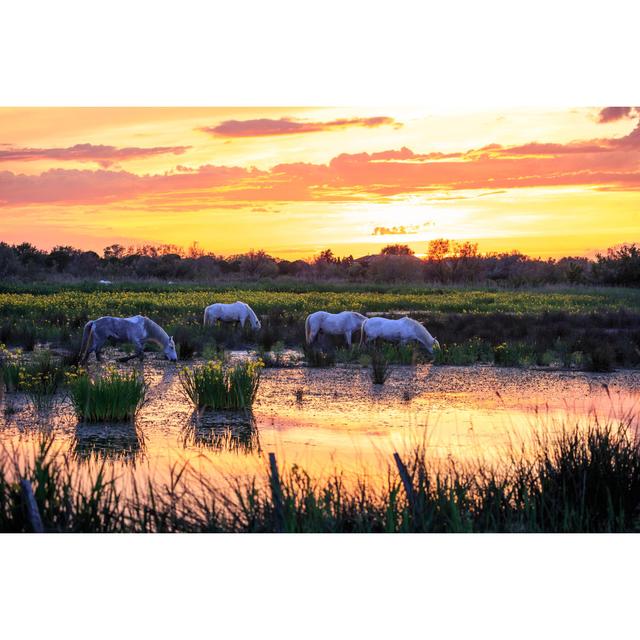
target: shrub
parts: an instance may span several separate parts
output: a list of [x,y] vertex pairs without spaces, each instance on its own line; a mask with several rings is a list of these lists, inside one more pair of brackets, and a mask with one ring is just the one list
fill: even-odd
[[608,343],[603,343],[592,346],[585,354],[585,367],[588,371],[597,372],[610,372],[614,370],[615,353],[612,347]]
[[493,350],[490,344],[476,337],[461,343],[442,344],[440,349],[434,351],[434,364],[443,365],[454,365],[459,366],[470,365],[482,362],[493,362],[494,358]]
[[1,355],[0,366],[1,380],[8,392],[14,392],[18,390],[20,385],[20,373],[24,368],[24,362],[21,351],[12,352],[7,349],[4,345],[0,345]]
[[502,343],[494,348],[494,361],[497,366],[512,367],[522,366],[530,364],[534,359],[535,355],[532,348],[525,344],[521,343],[507,344],[509,343]]
[[371,368],[370,373],[373,384],[380,385],[384,384],[390,375],[389,362],[383,353],[377,350],[374,350],[371,355]]
[[43,408],[46,398],[56,393],[64,381],[65,370],[59,358],[55,358],[50,351],[39,351],[30,360],[26,359],[22,351],[10,352],[4,346],[0,346],[0,372],[2,380],[8,392],[25,391],[36,408]]
[[308,367],[327,367],[335,365],[336,359],[336,355],[334,351],[324,351],[304,344],[303,349],[304,358]]
[[69,390],[73,406],[78,419],[87,422],[120,422],[133,420],[144,402],[147,388],[142,376],[135,371],[121,373],[114,369],[110,369],[106,373],[91,377],[86,371],[82,370],[68,375]]
[[55,369],[51,371],[30,373],[22,371],[20,373],[20,386],[24,391],[29,401],[38,412],[49,408],[53,405],[54,397],[58,390],[63,378],[63,369]]
[[250,409],[256,397],[259,385],[261,368],[265,365],[259,361],[248,361],[231,366],[226,366],[218,361],[212,361],[198,367],[183,369],[180,374],[180,380],[185,394],[198,409],[233,410]]
[[284,343],[280,341],[275,343],[270,351],[267,351],[261,348],[257,349],[257,353],[259,358],[267,368],[276,368],[285,367],[288,363],[288,359],[285,358],[284,353]]
[[175,329],[173,336],[177,352],[180,359],[189,359],[194,357],[197,353],[201,353],[204,346],[204,338],[199,330],[199,327],[187,326],[180,326]]

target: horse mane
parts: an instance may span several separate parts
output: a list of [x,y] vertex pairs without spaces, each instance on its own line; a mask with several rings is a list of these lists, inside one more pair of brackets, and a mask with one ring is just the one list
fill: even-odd
[[418,331],[422,336],[424,338],[432,342],[435,340],[433,337],[423,324],[412,318],[407,317],[402,320],[408,320],[414,326],[415,326]]
[[144,321],[144,325],[147,335],[147,339],[156,343],[163,347],[164,347],[170,342],[171,338],[163,328],[151,319],[143,315]]
[[240,302],[246,308],[249,314],[256,323],[258,320],[257,316],[251,307],[246,303],[239,301],[237,302]]

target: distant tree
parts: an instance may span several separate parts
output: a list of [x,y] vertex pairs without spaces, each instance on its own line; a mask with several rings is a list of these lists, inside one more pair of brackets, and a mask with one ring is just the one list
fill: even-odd
[[463,259],[467,259],[474,258],[478,257],[478,244],[467,241],[461,243],[453,242],[450,250],[454,257]]
[[65,271],[74,258],[82,252],[70,246],[57,246],[52,249],[47,258],[47,264],[53,267],[59,272]]
[[125,247],[119,244],[114,244],[104,248],[103,253],[104,258],[108,260],[118,260],[122,258],[126,255],[126,251]]
[[386,246],[379,252],[383,255],[414,255],[415,252],[406,244],[391,244]]
[[74,257],[67,269],[69,272],[76,276],[87,277],[88,274],[94,274],[99,270],[101,261],[99,255],[93,251],[88,251],[84,252],[80,251]]
[[9,276],[17,274],[20,268],[20,264],[16,253],[13,247],[4,242],[0,242],[0,276]]
[[372,258],[369,264],[368,271],[368,276],[375,281],[384,282],[405,282],[418,281],[423,278],[423,269],[422,262],[417,258],[413,256],[404,254],[396,255],[397,254],[387,255],[381,254]]
[[45,255],[46,254],[30,243],[25,242],[15,246],[14,249],[21,263],[26,266],[42,263]]
[[241,272],[251,276],[264,277],[275,277],[278,273],[278,267],[276,261],[263,250],[251,251],[236,257],[239,263],[239,268]]
[[196,259],[205,256],[205,252],[198,245],[198,241],[193,241],[189,247],[187,251],[187,257]]
[[427,260],[438,261],[443,260],[448,254],[450,250],[450,241],[447,239],[435,239],[430,241],[428,245],[427,256]]
[[319,263],[334,264],[338,261],[334,254],[331,248],[321,251],[320,254],[314,259],[314,263],[318,264]]
[[593,267],[593,272],[597,279],[606,284],[614,284],[630,286],[640,286],[640,247],[634,243],[630,243],[608,248],[606,256],[597,253],[595,263]]

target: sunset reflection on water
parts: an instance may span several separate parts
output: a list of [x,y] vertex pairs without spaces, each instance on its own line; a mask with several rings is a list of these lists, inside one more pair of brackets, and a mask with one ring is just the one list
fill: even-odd
[[296,464],[316,478],[342,472],[346,482],[365,477],[371,482],[384,482],[393,451],[406,455],[416,446],[424,446],[434,465],[451,459],[465,463],[485,459],[498,463],[508,452],[531,441],[532,436],[559,431],[563,426],[584,425],[597,418],[601,422],[625,420],[635,426],[640,372],[626,371],[603,375],[577,372],[504,369],[489,367],[393,367],[391,377],[383,387],[373,387],[367,370],[358,367],[265,369],[253,414],[226,412],[196,413],[182,394],[176,368],[148,362],[143,370],[149,386],[148,399],[134,425],[79,425],[68,403],[62,400],[52,413],[38,418],[20,395],[5,395],[0,422],[0,443],[7,451],[31,456],[40,433],[51,431],[55,436],[55,446],[70,454],[71,465],[84,475],[104,464],[108,476],[112,471],[124,486],[144,485],[151,476],[156,484],[169,482],[172,473],[186,465],[191,473],[204,475],[216,488],[254,476],[264,477],[267,453],[274,452],[282,469]]

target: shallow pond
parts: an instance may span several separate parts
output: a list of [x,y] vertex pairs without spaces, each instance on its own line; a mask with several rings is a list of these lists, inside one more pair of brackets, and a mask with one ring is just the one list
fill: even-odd
[[585,424],[596,416],[601,421],[623,419],[626,415],[634,425],[640,386],[640,372],[624,371],[608,374],[471,367],[395,366],[385,386],[377,387],[371,384],[368,370],[355,366],[315,369],[300,367],[265,369],[252,416],[221,412],[198,415],[183,396],[176,366],[150,359],[142,366],[149,388],[147,400],[134,425],[79,425],[68,402],[61,397],[53,411],[39,417],[20,394],[5,394],[0,419],[0,445],[24,455],[33,451],[39,433],[51,429],[60,448],[72,454],[73,464],[81,468],[105,462],[126,482],[144,480],[149,474],[163,483],[185,463],[208,476],[215,485],[263,473],[268,452],[274,451],[281,466],[299,465],[313,476],[324,476],[337,470],[347,478],[366,477],[374,481],[384,481],[393,451],[404,452],[423,444],[434,461],[491,459],[499,463],[501,456],[535,436],[575,423]]

